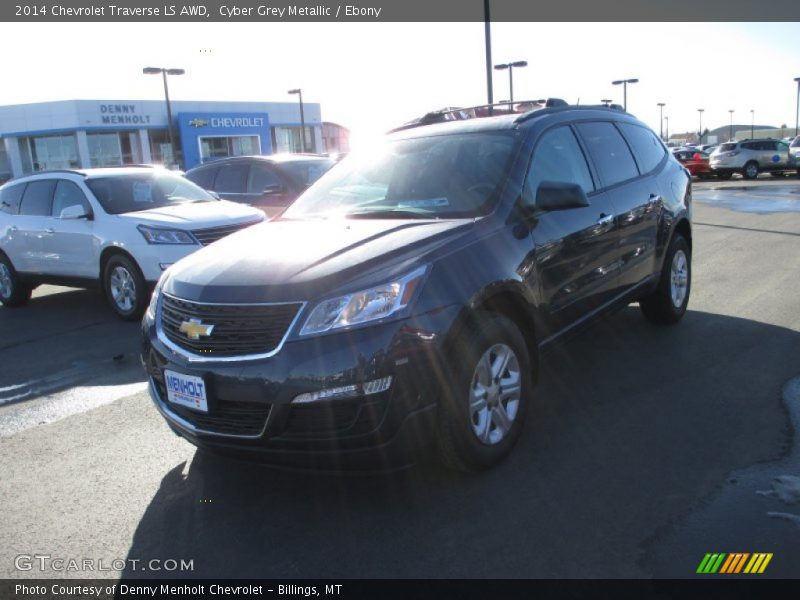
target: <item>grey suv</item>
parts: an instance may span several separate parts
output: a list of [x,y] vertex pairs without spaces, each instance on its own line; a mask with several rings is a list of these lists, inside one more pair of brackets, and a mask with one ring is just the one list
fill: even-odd
[[712,169],[720,179],[728,179],[735,173],[739,173],[746,179],[755,179],[760,172],[768,172],[774,176],[781,176],[797,170],[797,164],[795,156],[790,153],[789,145],[783,141],[771,139],[747,140],[720,144],[710,157],[710,165]]

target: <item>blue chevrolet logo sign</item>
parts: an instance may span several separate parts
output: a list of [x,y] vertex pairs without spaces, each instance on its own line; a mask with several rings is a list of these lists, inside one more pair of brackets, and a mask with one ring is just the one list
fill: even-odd
[[204,127],[208,125],[209,121],[205,119],[196,118],[189,121],[189,125],[196,128]]

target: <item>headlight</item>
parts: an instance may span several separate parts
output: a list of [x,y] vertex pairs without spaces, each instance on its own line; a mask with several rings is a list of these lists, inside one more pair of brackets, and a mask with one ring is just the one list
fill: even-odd
[[185,245],[197,243],[193,236],[187,231],[176,229],[167,229],[147,226],[139,224],[137,228],[149,244],[169,244],[178,245],[185,244]]
[[316,306],[300,331],[300,335],[306,335],[320,333],[334,329],[370,322],[385,318],[402,310],[409,304],[427,272],[427,266],[419,268],[408,274],[393,281],[351,294],[323,301]]
[[152,294],[150,302],[146,311],[146,319],[151,321],[155,320],[158,301],[163,284],[166,278],[166,274],[162,274],[157,283]]

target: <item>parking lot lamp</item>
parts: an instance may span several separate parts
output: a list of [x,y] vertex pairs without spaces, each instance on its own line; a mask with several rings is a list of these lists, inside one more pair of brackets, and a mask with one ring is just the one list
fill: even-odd
[[611,99],[601,99],[601,103],[606,106],[610,106],[613,100]]
[[699,114],[699,143],[703,144],[702,143],[703,132],[702,125],[702,114],[705,110],[702,108],[698,108],[697,110]]
[[798,134],[798,126],[800,123],[800,77],[793,78],[797,85],[797,90],[796,113],[796,119],[795,136],[799,135]]
[[168,135],[172,161],[176,163],[176,153],[174,140],[173,125],[170,100],[167,79],[167,75],[181,75],[185,74],[185,70],[176,68],[147,67],[143,69],[143,74],[162,74],[166,104],[168,124]]
[[660,111],[660,137],[663,141],[664,140],[663,129],[663,108],[665,104],[666,103],[660,102],[656,104],[659,107]]
[[513,70],[516,66],[516,68],[526,67],[528,65],[527,61],[517,61],[513,62],[507,63],[502,64],[494,65],[494,70],[509,70],[509,103],[513,104]]
[[666,125],[666,140],[668,143],[669,139],[669,118],[670,117],[666,116],[664,118]]
[[623,107],[626,112],[627,110],[627,84],[631,84],[639,82],[638,78],[630,78],[632,79],[619,80],[611,81],[612,85],[623,85],[623,92],[624,96]]
[[754,140],[754,109],[750,109],[751,115],[751,134],[750,138]]
[[730,117],[729,135],[729,139],[731,142],[734,138],[733,132],[732,119],[734,111],[733,109],[729,109]]
[[299,104],[301,124],[301,150],[304,154],[306,151],[306,143],[305,139],[306,135],[304,117],[304,111],[302,95],[302,91],[299,87],[295,89],[288,90],[288,94],[294,95],[298,95],[299,99]]

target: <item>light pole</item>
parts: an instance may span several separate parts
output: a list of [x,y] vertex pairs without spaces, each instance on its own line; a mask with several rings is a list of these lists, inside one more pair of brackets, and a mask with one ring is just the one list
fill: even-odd
[[798,125],[800,122],[800,77],[793,78],[797,85],[797,94],[796,115],[796,119],[795,136],[799,135],[798,134]]
[[495,70],[509,70],[509,84],[510,88],[509,95],[509,103],[513,105],[513,68],[517,67],[518,68],[526,67],[528,65],[527,61],[518,61],[514,62],[506,63],[502,64],[494,65]]
[[301,125],[301,150],[304,154],[306,151],[306,135],[304,117],[304,111],[302,95],[302,90],[299,88],[288,90],[288,94],[295,95],[295,94],[299,96],[299,102]]
[[485,40],[485,62],[487,85],[487,91],[489,110],[489,115],[492,116],[493,94],[493,84],[491,66],[492,66],[491,47],[491,28],[490,5],[490,0],[484,0],[484,18]]
[[665,104],[666,103],[660,102],[656,104],[659,107],[660,111],[660,137],[663,141],[664,140],[663,129],[663,108]]
[[185,74],[185,70],[176,68],[147,67],[143,69],[143,74],[162,74],[166,104],[168,124],[168,133],[171,155],[170,159],[176,163],[176,153],[174,141],[173,124],[167,79],[167,75],[181,75]]
[[751,115],[751,134],[750,139],[754,139],[754,109],[750,109]]
[[669,117],[665,115],[664,119],[666,123],[666,139],[668,143],[669,137]]
[[730,116],[729,137],[730,142],[734,139],[733,132],[732,119],[734,111],[733,109],[729,109]]
[[702,108],[698,108],[697,110],[699,114],[699,143],[703,144],[702,143],[703,132],[702,125],[702,115],[704,111],[704,109]]
[[613,100],[611,99],[601,99],[601,103],[606,106],[610,106]]
[[626,112],[627,110],[627,84],[633,84],[639,82],[638,78],[630,78],[632,79],[619,80],[611,81],[612,85],[618,85],[622,84],[624,92],[624,98],[623,107]]

